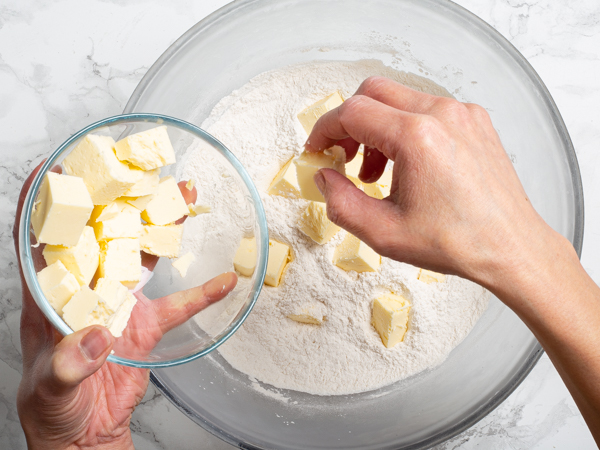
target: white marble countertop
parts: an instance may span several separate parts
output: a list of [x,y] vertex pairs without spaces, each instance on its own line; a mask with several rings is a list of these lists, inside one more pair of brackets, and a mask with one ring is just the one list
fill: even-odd
[[[25,449],[25,441],[17,417],[15,399],[21,372],[21,362],[19,338],[20,286],[11,233],[17,196],[24,178],[43,158],[70,135],[89,123],[122,111],[130,95],[146,71],[167,47],[192,25],[227,2],[223,0],[53,0],[1,0],[0,8],[0,172],[3,176],[0,185],[0,279],[0,449]],[[460,4],[487,21],[512,42],[533,65],[552,93],[570,132],[579,159],[585,192],[586,228],[582,262],[596,282],[600,281],[600,198],[600,157],[600,5],[598,0],[563,2],[552,0],[458,0]],[[582,449],[595,448],[593,440],[571,397],[548,358],[544,356],[526,380],[503,404],[475,426],[437,449]],[[220,449],[232,448],[190,421],[151,386],[145,399],[134,413],[131,427],[137,449],[189,448]]]

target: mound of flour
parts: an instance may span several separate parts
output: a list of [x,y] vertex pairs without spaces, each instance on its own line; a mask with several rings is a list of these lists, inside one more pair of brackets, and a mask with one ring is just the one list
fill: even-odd
[[[485,289],[461,278],[449,276],[445,283],[425,284],[417,280],[418,268],[384,258],[379,272],[358,274],[341,270],[332,263],[333,251],[346,235],[343,230],[326,245],[318,246],[295,226],[308,201],[271,196],[266,193],[269,184],[285,162],[301,152],[307,137],[296,116],[302,109],[338,89],[349,98],[365,78],[374,75],[386,76],[418,90],[448,96],[445,90],[427,79],[415,75],[396,71],[377,61],[321,62],[288,67],[259,75],[217,104],[203,127],[226,145],[245,166],[260,192],[265,208],[271,238],[291,245],[293,257],[278,288],[264,286],[256,306],[243,325],[218,351],[235,369],[272,386],[322,395],[347,394],[373,390],[440,364],[454,347],[462,341],[487,307],[489,295]],[[182,176],[196,179],[200,198],[209,200],[215,214],[203,216],[203,234],[188,233],[183,246],[192,247],[198,244],[195,240],[216,240],[220,229],[236,223],[236,214],[218,215],[220,197],[214,194],[216,172],[207,171],[206,152],[190,150]],[[372,301],[381,293],[390,291],[406,296],[412,304],[408,331],[403,342],[391,349],[385,348],[371,323]],[[325,314],[327,320],[320,326],[301,324],[285,317],[307,306],[318,308]],[[238,245],[238,240],[219,254],[230,261]]]

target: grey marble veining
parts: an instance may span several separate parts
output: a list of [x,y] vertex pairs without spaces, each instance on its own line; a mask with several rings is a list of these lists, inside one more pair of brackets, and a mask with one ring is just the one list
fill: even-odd
[[[25,449],[25,441],[18,422],[15,400],[21,373],[19,329],[21,291],[11,233],[18,193],[26,175],[52,150],[74,132],[92,122],[121,112],[134,88],[150,66],[170,44],[195,23],[227,2],[223,0],[126,1],[122,0],[3,0],[0,4],[0,206],[0,433],[0,449]],[[552,0],[461,0],[457,2],[490,23],[517,47],[531,63],[549,88],[570,131],[578,156],[583,178],[586,207],[586,230],[582,263],[596,281],[600,280],[600,156],[600,3],[596,0],[565,2]],[[469,430],[441,445],[437,449],[595,449],[592,438],[572,399],[548,358],[544,356],[523,384],[497,409]],[[200,448],[225,449],[230,447],[191,422],[151,386],[144,400],[134,414],[131,426],[138,449]]]

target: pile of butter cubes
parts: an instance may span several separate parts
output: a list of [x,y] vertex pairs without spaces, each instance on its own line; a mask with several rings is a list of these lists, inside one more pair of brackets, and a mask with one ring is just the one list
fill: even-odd
[[[186,203],[179,187],[172,176],[160,177],[160,168],[176,162],[174,151],[165,126],[159,126],[124,138],[116,142],[109,136],[87,134],[62,162],[66,174],[48,172],[43,180],[32,214],[32,228],[38,244],[44,243],[43,256],[47,265],[37,275],[40,286],[49,303],[74,331],[96,324],[106,326],[115,337],[122,336],[137,298],[130,292],[142,279],[141,251],[161,257],[175,258],[179,257],[183,226],[174,223],[187,215],[193,216],[208,211],[206,207]],[[193,254],[188,253],[172,263],[183,277],[194,258]],[[194,185],[191,179],[185,187],[191,191]]]
[[[378,199],[383,199],[390,195],[392,180],[392,171],[385,171],[378,181],[371,183],[364,183],[358,178],[364,156],[360,151],[351,162],[345,164],[345,149],[335,146],[321,153],[303,153],[286,162],[270,185],[268,193],[293,199],[302,198],[310,202],[299,218],[298,227],[303,233],[319,245],[329,242],[341,229],[327,218],[325,201],[315,184],[313,178],[317,171],[323,168],[331,168],[348,177],[354,184],[368,195]],[[411,303],[402,296],[390,292],[376,299],[373,304],[372,324],[381,337],[383,344],[389,349],[402,341],[407,330]],[[352,234],[347,233],[346,237],[336,248],[334,252],[333,263],[345,271],[366,272],[376,272],[381,264],[381,256]],[[291,259],[291,249],[286,244],[271,240],[269,244],[269,258],[265,283],[270,286],[279,286],[285,267]],[[298,118],[308,136],[318,119],[327,112],[341,105],[344,101],[342,94],[337,91],[306,108],[298,114]],[[234,260],[234,266],[241,275],[252,276],[256,262],[256,243],[254,239],[242,239]],[[287,317],[297,322],[315,325],[321,325],[326,318],[325,313],[318,305],[310,305]],[[445,275],[421,269],[417,278],[425,283],[444,282]]]

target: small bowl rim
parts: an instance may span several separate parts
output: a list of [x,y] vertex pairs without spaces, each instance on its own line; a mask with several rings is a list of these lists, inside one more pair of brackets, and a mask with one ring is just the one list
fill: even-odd
[[162,125],[170,125],[192,134],[211,145],[224,156],[239,174],[250,193],[255,209],[257,222],[260,234],[260,241],[257,247],[258,255],[255,280],[249,294],[253,297],[244,312],[221,338],[201,351],[182,357],[164,361],[140,361],[121,357],[111,354],[106,360],[125,366],[139,368],[159,368],[176,366],[194,360],[211,352],[230,338],[242,324],[254,307],[262,288],[267,269],[269,236],[265,211],[258,191],[247,171],[231,151],[215,137],[202,129],[188,122],[166,115],[151,113],[126,113],[109,117],[90,124],[74,134],[62,143],[43,164],[34,178],[24,201],[19,228],[19,252],[21,268],[26,282],[36,303],[50,323],[64,336],[74,332],[55,311],[44,295],[38,282],[31,252],[31,244],[30,233],[32,208],[43,179],[60,155],[75,142],[90,132],[109,125],[117,125],[122,122],[131,121],[142,122],[152,122]]

